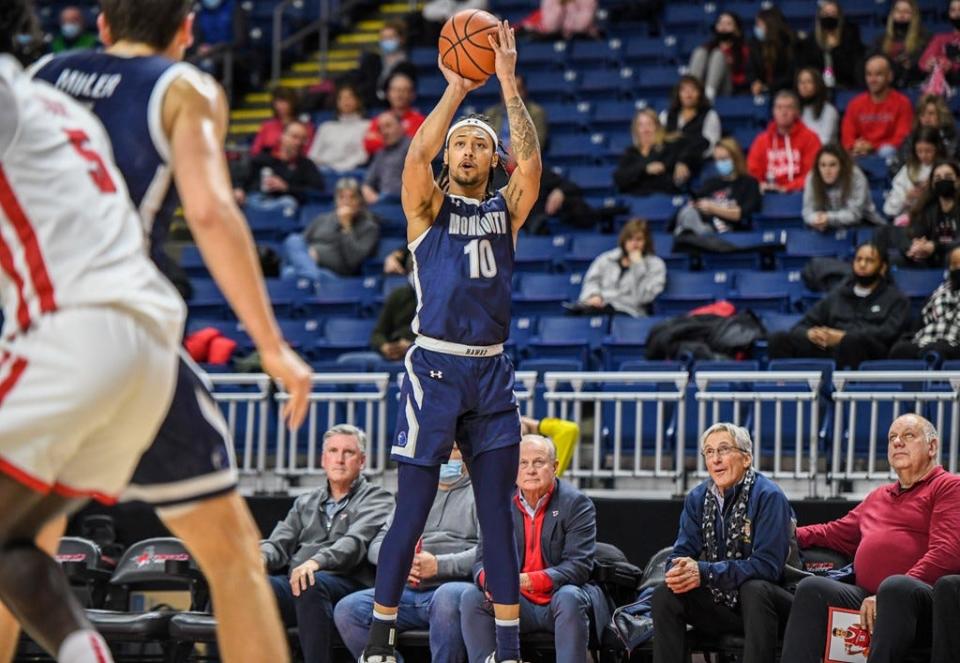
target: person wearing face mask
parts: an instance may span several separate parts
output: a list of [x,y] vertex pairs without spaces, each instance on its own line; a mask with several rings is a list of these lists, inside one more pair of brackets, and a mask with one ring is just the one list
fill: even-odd
[[54,37],[50,47],[53,53],[63,53],[68,51],[90,49],[95,48],[98,42],[97,37],[86,30],[85,22],[82,10],[75,6],[67,6],[62,9],[59,22],[60,28],[59,34]]
[[389,102],[387,87],[394,74],[401,73],[406,75],[415,87],[418,76],[417,68],[409,60],[406,44],[407,40],[407,26],[402,20],[390,20],[380,29],[377,51],[366,51],[362,54],[357,71],[353,74],[347,75],[346,79],[352,83],[359,89],[365,108],[370,109],[384,108]]
[[932,72],[936,67],[940,67],[946,76],[948,82],[952,85],[960,84],[960,0],[951,0],[947,12],[947,18],[953,29],[951,31],[934,35],[920,59],[919,66],[923,72]]
[[797,49],[798,66],[814,68],[822,77],[828,89],[856,89],[863,85],[861,70],[864,50],[859,28],[855,22],[844,18],[842,9],[836,0],[822,0],[818,5],[817,15],[813,30],[800,42]]
[[[438,490],[427,518],[423,536],[418,544],[409,575],[398,606],[397,632],[427,628],[430,632],[431,662],[436,663],[461,663],[467,657],[460,626],[460,596],[471,587],[471,571],[476,555],[480,532],[471,481],[456,445],[449,460],[440,466]],[[336,604],[334,619],[341,637],[355,659],[361,655],[368,639],[374,603],[374,589],[353,593]],[[370,544],[367,556],[369,562],[376,565],[381,555],[383,542],[392,520],[392,515]]]
[[795,53],[796,35],[787,23],[780,9],[775,6],[760,10],[757,14],[754,27],[754,39],[750,41],[746,75],[750,83],[750,90],[753,95],[770,94],[793,87],[796,63]]
[[948,270],[946,279],[931,295],[921,311],[922,326],[916,333],[896,343],[891,350],[890,359],[920,359],[929,352],[937,352],[944,360],[960,359],[960,246],[954,246],[949,252],[947,266]]
[[864,224],[885,225],[886,221],[877,213],[866,176],[853,162],[845,150],[834,144],[823,146],[817,155],[815,167],[809,173],[804,186],[802,215],[805,224],[816,231],[823,232],[834,229]]
[[751,226],[751,216],[760,210],[762,199],[757,181],[748,173],[742,151],[734,138],[722,138],[713,150],[714,167],[717,175],[708,179],[693,193],[691,201],[681,209],[677,216],[674,234],[679,235],[689,232],[700,235],[740,230],[748,230]]
[[915,0],[896,0],[888,16],[885,32],[878,36],[871,50],[887,56],[893,63],[893,83],[896,88],[903,88],[919,82],[923,77],[923,72],[918,64],[929,40],[929,35],[921,22],[920,12]]
[[933,167],[926,192],[911,213],[909,226],[907,232],[909,243],[901,245],[904,266],[921,268],[938,269],[945,264],[946,254],[960,239],[960,188],[957,183],[960,178],[960,165],[952,161],[938,163]]
[[856,368],[865,360],[887,358],[891,346],[903,330],[909,314],[909,299],[887,280],[888,262],[886,254],[877,244],[865,243],[858,247],[854,258],[852,277],[835,288],[808,310],[799,323],[789,331],[773,333],[769,338],[769,358],[834,358],[838,369]]
[[703,85],[707,99],[713,101],[717,95],[728,95],[746,91],[749,84],[745,68],[749,52],[743,33],[741,17],[734,13],[726,11],[719,13],[713,28],[713,34],[711,38],[692,53],[689,65],[690,75],[698,79]]

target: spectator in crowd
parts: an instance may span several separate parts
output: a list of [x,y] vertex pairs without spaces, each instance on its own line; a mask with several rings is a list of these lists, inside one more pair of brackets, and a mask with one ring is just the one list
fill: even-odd
[[784,637],[781,660],[785,663],[820,662],[825,649],[828,606],[859,610],[862,624],[871,633],[869,661],[903,661],[914,644],[929,645],[932,586],[940,577],[960,571],[960,478],[946,471],[937,461],[940,438],[933,424],[915,413],[899,416],[889,428],[887,457],[898,481],[872,490],[862,502],[843,517],[829,523],[798,527],[797,536],[801,549],[816,546],[830,548],[853,558],[856,584],[848,584],[826,577],[808,577],[799,582]]
[[[439,485],[412,563],[407,584],[401,595],[397,619],[397,632],[418,629],[429,630],[431,661],[435,663],[460,663],[467,659],[460,626],[460,603],[462,594],[472,588],[471,576],[478,545],[480,531],[471,483],[458,448],[454,446],[450,459],[439,467]],[[374,608],[374,589],[367,589],[349,595],[337,604],[334,613],[337,629],[354,658],[360,657],[367,642]],[[380,529],[370,546],[367,557],[371,564],[377,565],[389,522]]]
[[[596,518],[594,506],[589,498],[571,485],[556,478],[557,456],[553,441],[538,435],[526,435],[521,439],[517,491],[514,502],[513,519],[520,561],[520,632],[545,631],[554,633],[557,663],[582,663],[587,657],[591,623],[601,630],[608,622],[610,617],[607,600],[599,587],[589,582],[595,553],[596,535]],[[461,625],[470,663],[483,663],[495,648],[494,617],[491,604],[484,596],[485,576],[480,550],[474,569],[477,586],[463,593],[461,603]]]
[[921,328],[911,337],[900,341],[891,349],[890,357],[894,359],[920,359],[929,352],[936,352],[944,359],[960,359],[960,246],[954,246],[948,253],[948,275],[944,282],[934,291],[922,309],[921,318]]
[[882,225],[886,223],[876,210],[867,178],[853,162],[846,151],[835,143],[822,146],[817,156],[816,165],[809,173],[804,186],[802,215],[805,225],[820,232],[865,224],[872,225]]
[[915,107],[913,127],[911,133],[905,138],[898,151],[896,165],[904,163],[911,152],[913,147],[913,139],[918,129],[923,128],[929,128],[935,130],[943,147],[943,158],[954,158],[957,154],[957,138],[955,118],[941,95],[925,94],[918,99]]
[[692,200],[681,209],[677,216],[674,234],[679,235],[688,232],[700,235],[750,229],[752,215],[760,210],[762,199],[757,181],[748,173],[742,150],[733,138],[722,138],[713,150],[714,166],[717,174],[706,181],[692,193]]
[[395,114],[387,110],[376,118],[379,132],[384,142],[384,147],[375,153],[367,170],[362,190],[364,200],[371,205],[375,204],[385,196],[399,199],[403,166],[411,140],[404,132],[403,126]]
[[807,174],[813,166],[816,155],[821,146],[819,138],[799,120],[800,106],[798,96],[791,90],[781,90],[775,97],[773,107],[773,118],[766,130],[758,135],[751,145],[747,161],[749,174],[758,181],[762,192],[789,192],[802,190]]
[[540,194],[524,225],[524,230],[530,234],[549,234],[548,219],[556,218],[564,225],[587,230],[595,228],[599,212],[588,204],[580,187],[574,182],[557,174],[552,168],[545,166],[542,171]]
[[407,31],[405,24],[400,20],[390,20],[382,27],[379,34],[378,52],[366,51],[362,54],[357,73],[350,78],[358,88],[365,107],[371,109],[382,107],[388,101],[387,86],[394,74],[403,73],[411,83],[411,90],[415,85],[417,78],[417,68],[409,61],[406,47]]
[[930,41],[919,61],[919,67],[924,72],[932,72],[937,66],[943,71],[948,82],[952,85],[960,84],[960,0],[950,0],[947,17],[953,29],[949,32],[936,34]]
[[703,83],[706,98],[712,101],[719,95],[723,96],[748,91],[750,82],[747,77],[746,64],[749,58],[749,49],[743,33],[742,22],[739,16],[730,12],[724,11],[719,13],[714,25],[712,37],[705,43],[694,50],[689,65],[690,74]]
[[[548,119],[545,111],[542,106],[529,99],[524,79],[521,74],[517,74],[517,91],[527,109],[535,128],[541,150],[547,145],[548,135]],[[501,97],[501,103],[489,107],[482,113],[489,119],[489,125],[497,130],[500,145],[507,153],[509,158],[506,167],[510,173],[513,169],[513,160],[510,154],[510,132],[507,109]]]
[[248,176],[242,188],[235,189],[235,195],[238,203],[243,204],[247,201],[247,192],[260,191],[257,195],[251,197],[251,201],[265,207],[284,206],[304,203],[310,193],[321,192],[324,186],[324,181],[315,164],[303,155],[303,147],[309,139],[308,127],[298,121],[291,121],[284,129],[279,146],[274,153],[261,153],[252,160]]
[[307,132],[306,140],[302,148],[302,152],[305,156],[313,135],[313,125],[309,122],[301,122],[298,108],[299,96],[294,89],[283,87],[276,87],[273,92],[271,104],[274,118],[264,121],[255,137],[250,150],[251,156],[256,156],[262,153],[271,153],[279,147],[283,133],[288,124],[295,121],[300,122]]
[[[339,424],[324,433],[321,465],[326,474],[326,484],[297,498],[285,519],[277,524],[269,538],[260,544],[270,582],[278,602],[282,619],[287,626],[300,626],[298,635],[305,663],[325,663],[332,660],[333,611],[337,602],[347,595],[370,586],[372,575],[366,561],[368,547],[389,516],[394,504],[393,496],[384,489],[369,482],[360,474],[365,462],[366,434],[355,426]],[[281,573],[289,566],[289,573]]]
[[862,87],[862,76],[860,71],[864,54],[864,49],[858,25],[853,21],[846,20],[839,3],[835,0],[822,0],[818,3],[817,16],[813,31],[798,44],[797,53],[799,66],[816,70],[820,74],[827,89],[854,89]]
[[[412,138],[424,120],[424,116],[414,109],[412,105],[416,97],[415,79],[402,72],[395,72],[387,81],[386,86],[389,109],[399,120],[407,137]],[[385,142],[380,130],[378,116],[370,121],[363,145],[366,152],[371,157],[384,147]]]
[[336,94],[336,119],[322,122],[306,154],[319,168],[342,172],[358,168],[367,162],[368,156],[364,148],[364,140],[368,127],[368,121],[364,118],[362,102],[356,88],[349,84],[343,84],[338,87]]
[[886,255],[877,245],[865,243],[858,247],[854,258],[852,277],[835,288],[808,310],[800,322],[789,331],[773,333],[769,338],[769,358],[834,358],[838,368],[856,368],[864,360],[886,358],[893,343],[903,330],[909,314],[909,301],[887,278],[888,263]]
[[284,243],[284,249],[287,266],[284,271],[285,278],[308,278],[314,281],[341,276],[352,276],[359,275],[362,263],[375,252],[380,234],[379,222],[365,207],[358,180],[350,177],[338,179],[335,188],[335,210],[320,215],[309,225],[302,235],[298,233],[288,236]]
[[774,93],[786,89],[792,89],[794,82],[796,36],[787,23],[778,7],[774,6],[759,10],[755,19],[754,38],[750,43],[749,50],[750,55],[747,65],[747,76],[750,83],[750,92],[755,95]]
[[80,8],[71,5],[63,8],[60,13],[59,22],[59,32],[53,39],[50,45],[51,52],[58,54],[73,50],[93,49],[97,46],[98,40],[95,34],[87,30],[84,14]]
[[662,259],[655,255],[654,248],[647,222],[641,219],[634,219],[625,224],[619,235],[618,247],[600,254],[591,264],[584,278],[578,303],[590,312],[603,313],[621,313],[637,317],[646,316],[648,305],[663,291],[666,281],[666,266]]
[[685,499],[677,538],[666,566],[665,582],[653,591],[652,612],[655,629],[653,663],[679,663],[685,659],[688,623],[707,634],[744,633],[743,663],[768,663],[776,660],[778,635],[789,614],[793,594],[781,586],[789,556],[799,566],[795,540],[795,520],[788,500],[778,485],[752,467],[752,442],[747,429],[730,423],[715,423],[700,436],[700,451],[710,476],[691,491]]
[[422,19],[431,26],[427,33],[431,36],[430,43],[435,43],[435,38],[439,36],[442,25],[450,17],[463,10],[488,10],[488,0],[430,0],[424,4],[422,11]]
[[[417,336],[412,330],[411,325],[416,313],[417,305],[416,293],[412,283],[408,282],[393,289],[387,296],[371,335],[370,344],[372,349],[389,361],[398,361],[403,358]],[[392,264],[385,266],[385,273],[395,273],[406,274],[410,273],[411,253],[404,248],[388,255],[386,263],[399,263],[399,267]]]
[[664,130],[655,111],[650,107],[637,111],[632,123],[632,145],[626,149],[620,159],[613,176],[615,184],[620,192],[633,195],[646,195],[654,193],[675,193],[678,189],[678,185],[685,183],[677,180],[677,176],[683,173],[676,170],[680,155],[677,143],[666,143]]
[[952,161],[937,164],[933,167],[928,184],[921,198],[910,214],[910,224],[907,230],[909,244],[901,244],[901,254],[904,259],[903,266],[934,269],[941,269],[946,261],[947,252],[960,241],[960,189],[957,182],[960,177],[960,165]]
[[922,197],[925,190],[934,164],[947,158],[939,131],[928,127],[920,127],[914,131],[908,139],[912,149],[906,155],[905,162],[893,179],[891,187],[884,201],[883,212],[898,226],[909,225],[910,212]]
[[[194,51],[189,59],[199,67],[219,79],[223,77],[223,68],[217,58],[226,52],[240,45],[245,35],[244,12],[236,10],[235,0],[204,0],[195,15],[194,30]],[[239,54],[235,52],[234,73],[240,68]],[[242,66],[249,66],[247,59],[243,58]]]
[[893,80],[893,71],[890,59],[884,55],[873,55],[868,58],[865,65],[867,91],[855,96],[848,105],[841,124],[841,143],[855,158],[875,153],[884,158],[892,157],[904,139],[909,134],[913,117],[913,111],[909,99],[891,87]]
[[674,88],[669,108],[661,112],[659,119],[666,132],[666,141],[678,143],[679,158],[677,169],[684,179],[699,171],[703,161],[709,154],[721,136],[721,125],[719,116],[705,95],[703,85],[695,76],[683,75]]
[[595,37],[599,36],[595,20],[597,5],[597,0],[540,0],[540,25],[544,35],[557,35],[567,40],[580,35]]
[[811,67],[800,69],[797,75],[796,82],[796,91],[799,97],[802,109],[801,118],[802,122],[817,135],[822,145],[833,143],[837,142],[839,130],[840,117],[838,111],[828,99],[828,90],[819,71]]
[[915,0],[896,0],[892,6],[887,19],[885,32],[876,39],[872,50],[889,58],[892,63],[892,82],[894,87],[902,89],[919,82],[924,76],[919,64],[930,37],[921,22],[920,12]]

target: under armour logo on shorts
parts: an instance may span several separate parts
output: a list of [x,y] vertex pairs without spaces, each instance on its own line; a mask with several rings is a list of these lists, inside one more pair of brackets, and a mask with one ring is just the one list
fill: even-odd
[[431,378],[442,379],[443,375],[443,371],[435,371],[431,370],[430,372],[430,376]]

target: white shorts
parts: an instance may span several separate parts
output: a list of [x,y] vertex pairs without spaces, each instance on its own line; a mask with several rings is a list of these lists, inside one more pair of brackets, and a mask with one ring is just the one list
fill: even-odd
[[153,439],[171,401],[176,378],[178,338],[165,338],[139,317],[120,308],[92,307],[61,310],[42,316],[28,332],[0,343],[0,471],[43,495],[52,492],[69,497],[92,497],[104,503],[113,503],[130,478],[139,458]]

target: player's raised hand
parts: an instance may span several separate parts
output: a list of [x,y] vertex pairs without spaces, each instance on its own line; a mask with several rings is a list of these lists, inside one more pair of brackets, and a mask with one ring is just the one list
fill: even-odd
[[487,35],[488,42],[495,52],[495,68],[497,76],[501,80],[514,78],[517,59],[517,54],[515,34],[508,21],[505,20],[499,23],[496,39],[491,33]]
[[306,415],[308,406],[308,398],[311,388],[311,368],[284,342],[276,352],[261,352],[261,361],[264,371],[274,379],[280,381],[290,397],[283,407],[282,416],[289,428],[296,430],[302,423]]
[[482,86],[488,81],[486,79],[475,81],[462,76],[460,74],[446,66],[442,61],[440,54],[438,52],[438,67],[449,85],[465,94]]

